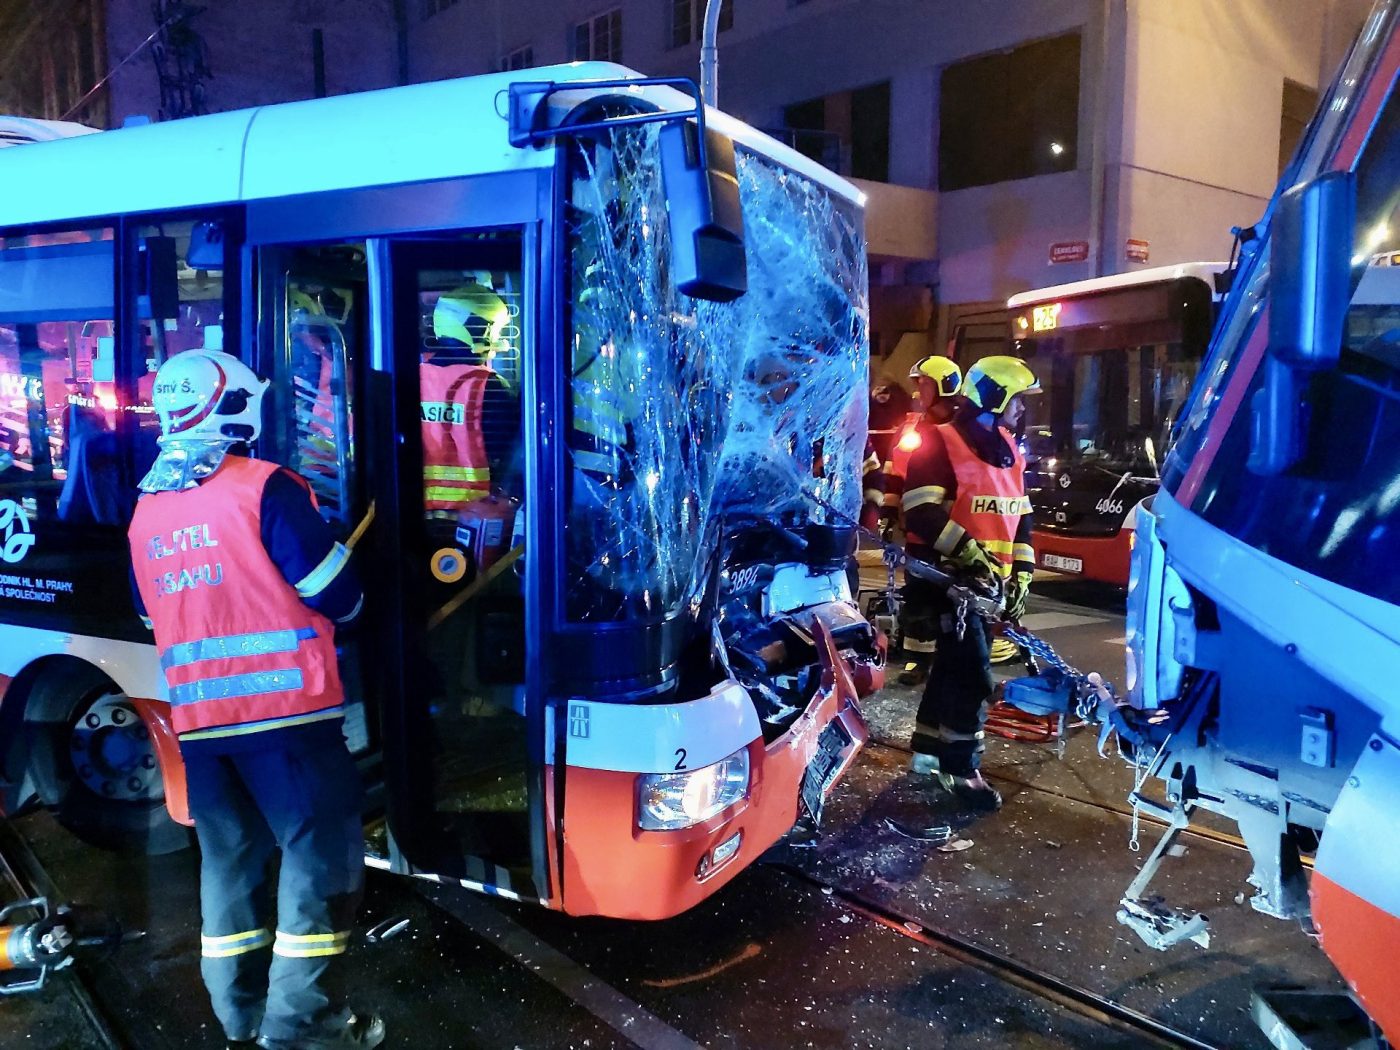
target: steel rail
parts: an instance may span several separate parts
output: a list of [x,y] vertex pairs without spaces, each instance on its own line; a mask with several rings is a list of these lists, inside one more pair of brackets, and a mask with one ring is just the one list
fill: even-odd
[[1161,1046],[1194,1050],[1218,1050],[1222,1048],[1174,1028],[1147,1015],[938,926],[910,916],[818,878],[787,862],[759,861],[765,866],[832,896],[853,911],[909,939],[1087,1019]]
[[[0,874],[20,899],[44,897],[56,903],[58,899],[57,889],[28,845],[5,819],[0,819]],[[120,1037],[100,1007],[87,975],[79,969],[80,964],[75,962],[56,975],[97,1041],[91,1045],[94,1050],[126,1050],[129,1044]]]
[[[1133,810],[1127,807],[1083,798],[1061,791],[1028,782],[991,769],[993,780],[1117,815],[1130,820],[1135,816]],[[1193,836],[1249,853],[1247,844],[1240,836],[1211,828],[1192,825],[1182,829],[1179,834]],[[908,755],[915,754],[911,748],[871,735],[865,747],[878,747]],[[1143,812],[1138,815],[1140,819],[1157,827],[1168,827],[1168,822],[1149,812]],[[1314,862],[1312,857],[1303,856],[1301,860],[1302,865],[1311,870]]]

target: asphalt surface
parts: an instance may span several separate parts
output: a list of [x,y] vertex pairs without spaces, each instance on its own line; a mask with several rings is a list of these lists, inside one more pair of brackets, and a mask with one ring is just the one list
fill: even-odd
[[[1249,994],[1256,985],[1339,986],[1334,970],[1299,928],[1257,915],[1247,904],[1248,855],[1225,843],[1187,836],[1185,854],[1168,861],[1154,891],[1212,916],[1211,948],[1188,944],[1161,955],[1114,922],[1117,902],[1158,832],[1143,824],[1140,854],[1128,849],[1130,822],[1121,812],[1132,780],[1127,766],[1097,756],[1090,732],[1072,733],[1065,747],[992,741],[985,766],[1006,797],[1004,810],[958,833],[970,846],[951,852],[901,834],[888,822],[925,823],[939,810],[924,781],[907,773],[906,743],[916,701],[913,691],[891,688],[870,699],[866,710],[876,739],[832,797],[820,831],[797,831],[711,900],[676,919],[650,924],[576,919],[370,871],[361,930],[387,919],[407,919],[403,932],[379,944],[358,943],[346,959],[352,1005],[381,1012],[390,1031],[386,1046],[422,1048],[689,1047],[1124,1047],[1150,1045],[1140,1032],[1108,1022],[925,935],[930,933],[980,949],[1156,1020],[1207,1046],[1267,1047],[1247,1017]],[[76,842],[40,812],[13,821],[66,898],[102,907],[147,936],[82,971],[120,1044],[142,1050],[180,1050],[223,1046],[198,977],[197,861],[192,852],[150,859],[97,852]],[[1121,679],[1121,596],[1080,585],[1038,582],[1028,623],[1076,665]],[[0,1046],[56,1050],[100,1045],[75,1008],[66,973],[40,995],[0,998]]]

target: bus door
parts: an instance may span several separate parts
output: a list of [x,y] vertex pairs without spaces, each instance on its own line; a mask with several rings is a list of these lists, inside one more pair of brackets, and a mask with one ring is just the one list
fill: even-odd
[[[271,381],[259,456],[288,466],[308,482],[321,514],[341,541],[365,542],[370,530],[358,528],[369,512],[370,498],[360,476],[358,450],[364,438],[356,433],[364,378],[355,374],[368,338],[368,286],[365,242],[348,242],[310,246],[262,247],[258,260],[259,366]],[[377,742],[371,692],[363,664],[367,638],[373,634],[372,616],[362,614],[356,625],[337,632],[337,649],[346,698],[345,737],[352,754],[361,760],[372,754]]]
[[394,450],[393,461],[374,471],[397,583],[390,598],[396,609],[397,628],[376,641],[376,659],[393,659],[400,681],[385,716],[390,825],[401,864],[531,898],[546,895],[540,780],[543,722],[527,705],[528,618],[525,573],[526,469],[522,426],[526,301],[521,233],[498,230],[488,235],[381,242],[388,291],[382,326],[390,368],[374,377],[387,385],[375,402],[393,406],[377,448]]

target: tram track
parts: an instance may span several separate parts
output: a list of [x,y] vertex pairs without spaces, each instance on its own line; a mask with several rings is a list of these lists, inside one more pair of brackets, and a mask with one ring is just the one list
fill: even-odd
[[[1000,771],[991,771],[993,780],[1000,784],[1011,785],[1082,806],[1113,814],[1131,820],[1135,813],[1129,807],[1084,798],[1008,775]],[[1181,830],[1180,835],[1206,840],[1248,853],[1248,846],[1240,836],[1210,828],[1192,825]],[[876,747],[906,755],[914,755],[912,748],[876,737],[871,735],[865,747]],[[1137,814],[1141,820],[1156,827],[1167,827],[1167,822],[1148,812]],[[1312,867],[1311,857],[1302,859],[1305,867]]]
[[[44,898],[55,904],[62,899],[58,890],[29,846],[7,821],[0,819],[0,876],[17,899]],[[60,983],[76,1010],[88,1027],[95,1042],[88,1045],[93,1050],[126,1050],[130,1044],[120,1035],[101,1006],[88,976],[80,969],[81,963],[75,962],[51,978]]]
[[789,862],[760,861],[763,866],[832,897],[852,911],[908,939],[1086,1019],[1141,1040],[1147,1045],[1195,1050],[1224,1050],[1213,1043],[1207,1042],[1106,997],[941,927],[902,913],[896,909],[816,877]]

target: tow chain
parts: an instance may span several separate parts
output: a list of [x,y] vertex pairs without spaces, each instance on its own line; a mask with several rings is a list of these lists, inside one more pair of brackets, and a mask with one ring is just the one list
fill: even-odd
[[895,591],[895,570],[902,566],[906,573],[943,587],[955,606],[957,638],[961,641],[966,631],[968,613],[972,612],[988,623],[998,625],[1002,634],[1042,664],[1056,670],[1072,683],[1075,691],[1075,715],[1082,722],[1105,722],[1104,715],[1117,703],[1113,687],[1096,672],[1082,673],[1063,659],[1051,644],[1023,627],[1004,619],[1001,593],[991,595],[947,572],[919,559],[910,557],[905,550],[837,509],[813,492],[807,491],[809,499],[879,545],[886,569],[889,591]]

